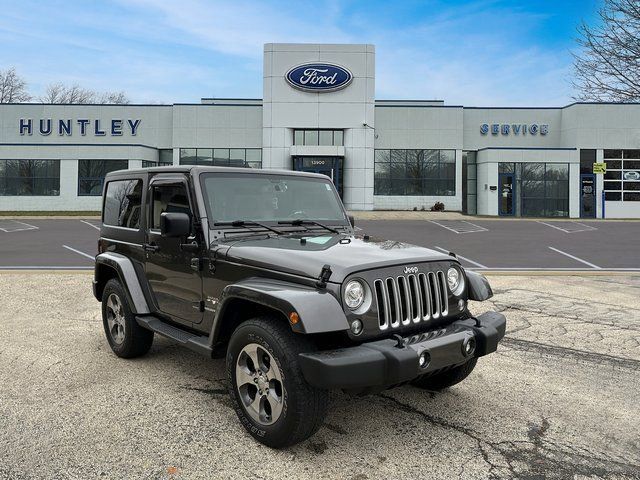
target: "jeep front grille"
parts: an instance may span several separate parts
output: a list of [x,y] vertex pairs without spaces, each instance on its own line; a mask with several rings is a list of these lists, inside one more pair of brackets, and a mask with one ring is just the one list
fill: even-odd
[[380,329],[384,330],[438,318],[448,314],[448,298],[446,277],[442,271],[428,273],[410,274],[406,276],[390,277],[383,279],[377,279],[373,282],[378,311]]

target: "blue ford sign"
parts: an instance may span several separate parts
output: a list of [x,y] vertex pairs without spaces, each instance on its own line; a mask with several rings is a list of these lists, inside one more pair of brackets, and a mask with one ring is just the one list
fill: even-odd
[[286,73],[285,77],[288,83],[294,87],[304,91],[315,92],[324,92],[335,91],[344,88],[349,85],[353,78],[352,73],[347,69],[338,65],[327,63],[309,63],[296,66],[292,68]]

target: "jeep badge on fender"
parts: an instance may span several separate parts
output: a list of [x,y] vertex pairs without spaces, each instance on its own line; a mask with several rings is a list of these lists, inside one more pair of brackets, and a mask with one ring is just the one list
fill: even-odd
[[[329,405],[329,391],[336,388],[359,396],[409,382],[429,391],[447,388],[467,378],[480,358],[495,351],[505,332],[506,321],[502,313],[490,312],[474,317],[467,308],[468,300],[483,301],[493,296],[486,278],[463,268],[455,257],[410,244],[388,250],[386,240],[357,235],[332,182],[324,175],[287,171],[195,166],[180,166],[109,172],[104,183],[101,231],[93,285],[95,298],[102,302],[103,331],[114,354],[127,359],[147,354],[157,333],[208,357],[224,358],[229,395],[240,422],[257,441],[274,448],[292,445],[312,436],[321,426]],[[316,84],[333,84],[340,76],[318,70]]]

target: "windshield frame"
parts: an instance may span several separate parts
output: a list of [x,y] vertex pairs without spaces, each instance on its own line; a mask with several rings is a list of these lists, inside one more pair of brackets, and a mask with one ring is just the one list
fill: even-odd
[[[338,204],[343,217],[341,220],[335,219],[331,220],[310,218],[302,220],[315,220],[333,227],[343,227],[352,228],[348,215],[340,197],[333,183],[330,178],[325,176],[305,175],[298,174],[297,172],[286,172],[278,171],[273,173],[268,171],[247,169],[249,171],[223,171],[219,172],[211,171],[202,171],[199,175],[199,183],[205,210],[207,217],[210,230],[223,230],[230,229],[234,230],[243,229],[250,229],[261,228],[254,226],[249,226],[235,227],[231,225],[227,226],[213,225],[220,220],[213,217],[205,182],[207,178],[214,177],[232,177],[236,178],[240,176],[254,177],[287,178],[301,178],[307,181],[314,181],[322,183],[329,184],[334,197]],[[279,228],[288,228],[288,225],[278,224],[279,219],[246,219],[247,222],[254,221],[258,221],[270,226],[275,226]],[[290,226],[299,231],[302,228],[309,227],[309,225],[303,226]]]

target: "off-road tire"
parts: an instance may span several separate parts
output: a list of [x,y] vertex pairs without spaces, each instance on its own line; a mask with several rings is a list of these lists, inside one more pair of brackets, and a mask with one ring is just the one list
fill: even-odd
[[[262,316],[243,322],[233,333],[229,342],[226,358],[226,364],[228,383],[228,390],[235,410],[241,423],[256,440],[272,448],[281,448],[298,443],[310,437],[322,426],[328,407],[328,391],[315,388],[307,383],[298,364],[298,353],[309,352],[316,349],[308,339],[292,332],[286,320],[271,316]],[[267,351],[275,361],[279,369],[284,389],[282,410],[275,422],[270,425],[261,424],[248,414],[239,394],[236,382],[236,366],[240,353],[249,344],[256,344]]]
[[477,358],[473,358],[465,363],[444,372],[430,376],[426,375],[417,378],[411,382],[416,387],[428,390],[437,391],[443,390],[461,382],[469,376],[476,366]]
[[[154,334],[155,333],[138,325],[128,303],[124,288],[118,279],[110,279],[105,286],[102,297],[102,309],[103,325],[107,339],[112,350],[118,357],[125,358],[132,358],[141,356],[147,353],[152,345]],[[108,302],[111,295],[116,295],[122,306],[122,314],[124,326],[124,337],[121,343],[117,343],[113,335],[110,331],[108,319]]]

